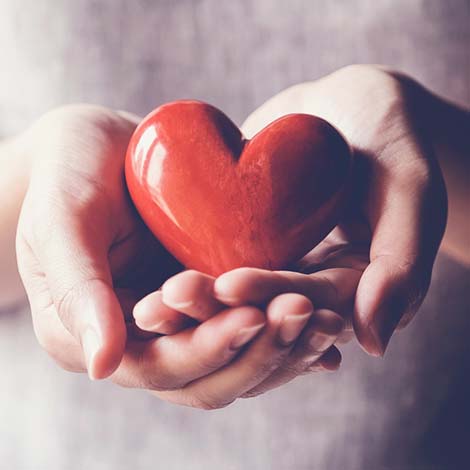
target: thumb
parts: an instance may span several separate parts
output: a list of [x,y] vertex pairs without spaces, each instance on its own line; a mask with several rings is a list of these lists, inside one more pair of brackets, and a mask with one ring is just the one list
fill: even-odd
[[425,296],[430,282],[434,260],[444,231],[446,220],[446,194],[441,175],[438,169],[431,160],[427,163],[417,158],[409,166],[402,165],[404,172],[390,171],[380,175],[377,170],[371,185],[369,220],[372,231],[372,240],[370,252],[370,263],[360,280],[356,296],[354,319],[354,326],[359,342],[369,354],[382,356],[396,327],[408,323],[416,312]]
[[119,365],[123,354],[126,340],[126,328],[122,310],[113,288],[108,258],[108,250],[111,241],[104,234],[102,219],[94,220],[91,210],[89,215],[80,214],[76,215],[64,214],[54,217],[54,226],[46,232],[44,226],[35,237],[35,245],[33,249],[44,272],[53,302],[59,317],[65,327],[81,344],[85,356],[89,377],[93,379],[101,379],[110,375]]

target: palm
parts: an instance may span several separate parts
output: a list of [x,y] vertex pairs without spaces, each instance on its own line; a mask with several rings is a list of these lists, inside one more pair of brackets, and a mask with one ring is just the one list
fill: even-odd
[[[106,193],[106,206],[100,208],[100,212],[110,214],[113,219],[111,224],[106,223],[106,216],[99,217],[102,232],[111,231],[109,235],[110,244],[108,248],[108,255],[113,282],[127,318],[131,315],[133,305],[146,294],[159,288],[163,282],[182,268],[179,264],[158,241],[144,224],[132,203],[123,178],[125,157],[129,140],[135,127],[135,122],[125,120],[121,115],[113,115],[112,118],[117,122],[106,129],[105,145],[91,153],[83,154],[73,178],[83,178],[83,168],[91,168],[90,175],[85,175],[85,184],[92,184],[91,192],[101,199],[102,193]],[[84,139],[89,139],[88,146],[94,147],[94,129]],[[72,129],[73,134],[77,134],[77,129]],[[98,215],[90,212],[91,218]],[[90,160],[84,163],[84,159]],[[102,163],[97,165],[97,161]]]
[[159,288],[164,281],[182,269],[182,267],[174,257],[164,248],[143,223],[133,207],[127,207],[132,217],[127,221],[128,229],[110,248],[110,256],[113,280],[125,312],[126,316],[130,316],[133,305],[145,295]]
[[[35,140],[39,141],[38,148],[44,144],[42,165],[51,183],[45,184],[48,194],[37,199],[47,202],[44,219],[54,220],[60,212],[65,219],[63,226],[74,226],[73,214],[80,214],[81,223],[87,227],[81,235],[90,245],[99,243],[99,251],[106,250],[113,283],[126,315],[130,315],[133,304],[147,293],[158,288],[164,280],[177,271],[179,266],[143,224],[130,199],[123,176],[125,159],[128,143],[136,126],[132,116],[125,116],[104,108],[76,106],[57,111],[39,122],[33,129]],[[54,201],[54,205],[48,205],[50,200]]]

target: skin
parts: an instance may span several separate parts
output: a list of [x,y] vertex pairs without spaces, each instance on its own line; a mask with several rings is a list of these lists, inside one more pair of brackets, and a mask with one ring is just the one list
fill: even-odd
[[[337,127],[352,145],[359,161],[354,196],[341,224],[290,271],[273,272],[244,267],[215,278],[193,271],[183,272],[140,222],[123,187],[122,170],[126,146],[138,119],[130,115],[88,105],[78,105],[51,111],[2,150],[20,163],[13,183],[19,200],[24,196],[16,240],[19,269],[31,306],[35,331],[40,343],[64,369],[87,372],[94,379],[109,377],[122,386],[146,388],[167,401],[207,409],[221,408],[238,398],[257,395],[313,370],[336,370],[341,357],[334,343],[351,336],[351,327],[366,352],[382,356],[396,326],[406,324],[417,310],[428,288],[432,267],[445,228],[447,204],[445,187],[436,156],[442,164],[450,199],[449,226],[444,246],[466,264],[470,262],[464,243],[468,240],[468,223],[462,227],[462,197],[468,196],[464,173],[454,169],[468,167],[468,138],[457,131],[468,125],[468,113],[443,102],[406,77],[373,66],[351,66],[317,81],[298,85],[273,97],[249,117],[242,129],[248,137],[279,116],[292,112],[308,112],[324,118]],[[449,129],[429,118],[441,114],[428,111],[445,105],[455,119]],[[1,221],[16,219],[19,201]],[[12,248],[10,224],[3,245]],[[459,139],[449,138],[451,131],[459,135]]]

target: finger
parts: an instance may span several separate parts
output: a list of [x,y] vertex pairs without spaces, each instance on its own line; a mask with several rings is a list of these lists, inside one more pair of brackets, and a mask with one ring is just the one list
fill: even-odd
[[[182,389],[170,395],[166,393],[165,398],[187,405],[208,409],[220,408],[230,403],[260,383],[274,371],[289,353],[293,341],[294,331],[299,335],[312,312],[312,306],[308,299],[298,294],[285,294],[274,299],[267,307],[268,324],[258,338],[237,358],[226,366],[201,379],[195,380]],[[287,346],[282,332],[283,328],[289,331],[289,342]]]
[[253,268],[239,268],[223,274],[216,279],[214,286],[214,295],[221,301],[229,305],[239,305],[243,304],[264,305],[270,300],[281,293],[290,292],[298,293],[306,296],[314,303],[316,308],[328,308],[345,315],[351,311],[355,296],[356,289],[360,279],[362,271],[351,268],[336,268],[326,269],[309,275],[290,271],[271,271]]
[[144,330],[140,328],[132,321],[126,322],[127,338],[127,342],[136,340],[139,341],[147,341],[158,337],[158,334],[150,331]]
[[445,226],[446,202],[444,187],[438,170],[428,165],[420,155],[421,151],[407,143],[399,149],[403,159],[406,155],[407,162],[392,166],[393,156],[383,155],[380,161],[386,163],[373,169],[371,192],[368,196],[369,205],[367,209],[372,232],[372,240],[370,252],[371,263],[365,271],[359,284],[355,306],[354,325],[358,340],[366,351],[373,355],[383,355],[393,332],[399,322],[405,316],[408,321],[421,304],[429,285],[433,264]]
[[128,288],[116,287],[114,290],[120,304],[124,316],[127,334],[127,340],[132,339],[147,340],[156,337],[156,333],[143,330],[136,325],[132,312],[137,302],[137,300],[140,294],[136,291]]
[[281,318],[278,333],[278,342],[284,346],[290,346],[295,342],[309,319],[313,313],[313,306],[310,300],[306,297],[302,295],[294,293],[287,293],[275,297],[269,304],[267,308],[268,315],[274,319]]
[[171,308],[187,315],[199,321],[205,321],[219,311],[224,307],[219,301],[214,298],[213,290],[214,288],[214,278],[210,276],[194,270],[187,270],[175,275],[165,282],[162,287],[162,299],[164,304]]
[[122,364],[112,377],[113,381],[125,386],[143,388],[151,390],[169,390],[185,386],[187,383],[211,373],[230,361],[237,353],[261,331],[265,324],[265,316],[260,310],[254,307],[244,306],[223,311],[200,325],[183,331],[174,335],[161,337],[146,343],[135,343],[130,345],[124,356]]
[[189,326],[189,318],[176,310],[164,304],[161,291],[157,291],[148,295],[139,301],[134,307],[133,314],[135,321],[138,327],[143,330],[163,334],[174,334]]
[[345,321],[345,329],[352,329],[351,320],[356,290],[362,274],[362,269],[348,268],[328,268],[309,275],[303,275],[298,273],[284,272],[282,273],[289,278],[296,290],[310,298],[314,302],[317,309],[330,309],[341,315]]
[[214,294],[217,299],[227,305],[233,306],[242,305],[247,303],[255,305],[262,305],[273,297],[282,293],[288,292],[291,286],[287,278],[278,273],[279,272],[255,268],[238,268],[223,274],[216,279],[214,285]]
[[314,372],[318,366],[318,371],[334,371],[338,370],[341,364],[342,356],[340,352],[336,346],[331,346],[323,355],[320,359],[304,372],[305,373]]
[[[73,214],[58,210],[53,215],[45,213],[45,220],[55,220],[52,226],[42,225],[35,226],[33,250],[43,271],[56,311],[64,326],[81,345],[85,355],[88,373],[91,379],[101,379],[111,374],[119,366],[126,340],[126,330],[122,310],[113,289],[107,254],[110,243],[101,222],[94,219],[92,210],[81,213]],[[23,269],[21,274],[24,279],[31,274]]]
[[301,336],[297,341],[295,346],[282,365],[261,383],[244,394],[244,397],[250,397],[259,395],[288,382],[292,380],[296,377],[312,371],[324,369],[333,370],[338,367],[342,356],[335,353],[331,353],[323,359],[324,354],[331,348],[343,330],[344,326],[344,322],[340,315],[326,309],[322,309],[314,312]]
[[23,281],[27,294],[30,306],[34,331],[39,344],[61,367],[69,371],[78,372],[86,372],[86,365],[80,345],[72,335],[65,328],[59,318],[50,294],[46,280],[34,255],[28,246],[19,239],[17,253],[17,258],[21,271],[28,274],[23,277]]

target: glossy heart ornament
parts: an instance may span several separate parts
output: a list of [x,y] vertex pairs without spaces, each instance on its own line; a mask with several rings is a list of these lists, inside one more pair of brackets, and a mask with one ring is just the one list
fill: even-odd
[[274,121],[250,140],[244,139],[238,127],[222,112],[210,105],[196,101],[178,101],[161,106],[148,115],[137,128],[130,142],[126,160],[126,179],[130,194],[139,213],[152,232],[183,265],[214,275],[242,266],[280,269],[300,258],[323,239],[337,224],[350,180],[352,160],[349,146],[337,131],[324,120],[307,114],[291,114]]

